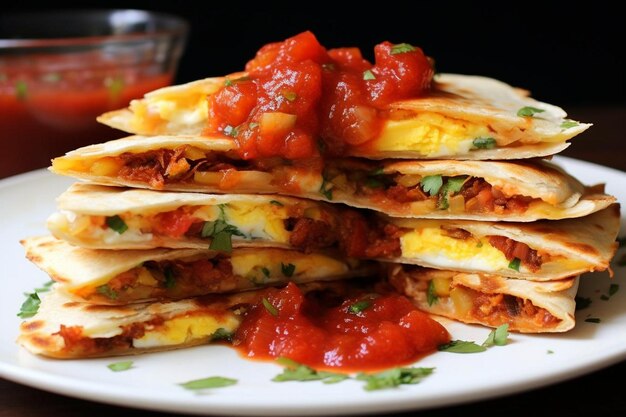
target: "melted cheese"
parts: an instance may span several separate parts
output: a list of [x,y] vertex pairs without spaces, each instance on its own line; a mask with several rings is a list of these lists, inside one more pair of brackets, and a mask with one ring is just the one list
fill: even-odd
[[207,338],[214,334],[217,330],[221,328],[230,333],[236,330],[240,322],[234,315],[226,315],[212,316],[208,313],[201,315],[196,313],[190,316],[178,317],[165,321],[162,325],[157,326],[153,329],[147,329],[144,335],[140,338],[132,340],[134,348],[145,348],[177,345],[191,342],[195,340]]
[[474,239],[457,239],[444,235],[439,227],[434,227],[410,231],[401,237],[402,256],[406,258],[412,257],[417,258],[434,265],[447,268],[461,268],[483,270],[498,270],[508,268],[509,262],[501,251],[490,245],[487,239],[480,239],[480,244]]
[[474,139],[480,137],[494,137],[487,127],[466,121],[443,116],[438,114],[425,112],[408,119],[398,120],[388,120],[385,124],[378,139],[376,139],[374,146],[377,151],[416,151],[427,157],[434,157],[458,153],[468,153],[472,147]]
[[286,207],[272,204],[265,204],[261,205],[241,202],[230,202],[224,208],[224,214],[228,223],[238,228],[248,238],[269,240],[279,243],[288,243],[289,239],[289,233],[285,228],[284,220],[288,218]]

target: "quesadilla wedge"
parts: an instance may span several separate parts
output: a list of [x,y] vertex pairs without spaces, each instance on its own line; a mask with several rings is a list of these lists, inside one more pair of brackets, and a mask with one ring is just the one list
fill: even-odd
[[[569,146],[568,140],[588,129],[592,125],[568,120],[564,109],[530,98],[528,92],[487,77],[452,74],[438,74],[429,93],[419,97],[392,102],[382,111],[387,115],[379,134],[373,139],[362,144],[349,145],[342,154],[346,156],[356,156],[374,159],[391,158],[432,159],[463,159],[472,160],[533,158],[556,154]],[[112,127],[137,135],[199,135],[203,133],[210,117],[208,96],[215,94],[231,79],[243,79],[247,73],[240,73],[226,77],[209,78],[153,91],[141,99],[133,100],[127,108],[106,113],[98,117],[98,121]],[[204,137],[209,142],[223,137],[215,134]],[[239,134],[245,132],[244,125]]]
[[156,247],[214,249],[228,252],[233,247],[289,247],[308,252],[332,247],[337,241],[331,236],[339,233],[342,207],[321,202],[274,195],[214,194],[174,192],[164,192],[103,186],[81,183],[75,183],[57,198],[58,212],[48,217],[47,226],[55,237],[79,246],[96,249],[148,249]]
[[619,230],[620,212],[618,203],[584,218],[524,223],[483,222],[466,220],[386,219],[385,237],[376,242],[368,242],[368,251],[374,250],[377,246],[394,248],[383,255],[381,260],[463,272],[477,272],[536,281],[548,281],[579,275],[586,272],[610,270],[610,262],[617,248],[616,238]]
[[571,277],[553,281],[539,282],[509,278],[496,275],[469,273],[431,269],[407,265],[394,265],[389,268],[389,282],[396,290],[410,298],[417,307],[426,312],[447,317],[461,322],[479,324],[491,327],[497,327],[505,323],[509,325],[509,330],[524,333],[566,332],[575,326],[575,298],[580,277]]
[[153,300],[177,299],[208,294],[240,291],[292,282],[299,284],[315,281],[328,281],[372,274],[378,270],[376,264],[320,253],[305,253],[292,250],[272,248],[237,248],[228,253],[206,249],[96,250],[81,248],[50,236],[38,236],[21,240],[26,252],[26,257],[58,283],[58,288],[75,299],[91,303],[115,305]]
[[[207,141],[199,137],[175,136],[135,136],[81,148],[54,159],[50,168],[52,172],[101,184],[174,191],[188,191],[208,193],[229,193],[280,194],[338,203],[383,212],[395,217],[448,218],[512,221],[533,221],[539,219],[558,219],[584,216],[605,207],[616,200],[603,192],[602,186],[587,187],[555,165],[544,161],[521,162],[481,161],[384,161],[376,162],[351,159],[332,159],[324,162],[307,160],[288,163],[278,159],[242,161],[233,151],[235,146],[232,140]],[[433,186],[438,180],[441,184]]]

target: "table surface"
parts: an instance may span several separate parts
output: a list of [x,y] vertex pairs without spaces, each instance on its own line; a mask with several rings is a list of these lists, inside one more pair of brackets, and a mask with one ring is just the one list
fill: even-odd
[[[496,411],[509,417],[527,415],[529,404],[541,404],[542,411],[559,415],[576,416],[588,415],[601,416],[626,415],[626,398],[623,394],[621,380],[626,372],[626,361],[596,372],[561,383],[515,395],[451,407],[438,408],[423,411],[419,414],[426,416],[447,416],[489,414]],[[65,417],[102,416],[120,415],[138,417],[154,417],[166,415],[161,413],[113,406],[61,396],[0,379],[0,417],[37,417],[61,415]],[[595,107],[579,107],[567,109],[571,118],[595,124],[592,128],[573,140],[571,146],[560,154],[626,171],[626,140],[622,136],[626,129],[626,107]],[[401,413],[394,416],[407,416],[412,413]],[[25,167],[26,171],[37,167]]]

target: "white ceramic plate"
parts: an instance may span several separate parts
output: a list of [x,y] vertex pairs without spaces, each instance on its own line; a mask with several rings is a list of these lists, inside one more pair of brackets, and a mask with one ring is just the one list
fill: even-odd
[[[315,382],[271,382],[271,378],[282,371],[276,364],[254,362],[241,358],[230,348],[219,346],[204,346],[183,350],[132,357],[134,368],[125,372],[112,373],[105,365],[123,359],[49,360],[33,356],[15,345],[19,322],[16,314],[24,299],[23,294],[50,279],[25,259],[19,240],[30,235],[46,233],[44,221],[55,208],[54,199],[71,183],[72,179],[54,176],[43,169],[0,181],[0,266],[1,270],[0,315],[0,376],[24,384],[65,395],[107,403],[155,410],[197,414],[264,415],[337,415],[424,409],[492,398],[558,382],[602,368],[626,358],[626,268],[614,265],[615,277],[611,282],[607,273],[583,275],[579,294],[593,299],[591,307],[577,312],[577,325],[573,331],[560,335],[511,335],[507,346],[490,348],[487,352],[468,355],[439,352],[423,359],[415,365],[436,368],[435,373],[416,385],[406,385],[395,389],[372,392],[364,391],[360,382],[351,380],[332,385]],[[626,173],[563,157],[554,160],[586,183],[606,182],[608,192],[626,202]],[[238,385],[212,390],[201,395],[182,389],[177,383],[217,375],[239,379]],[[489,332],[486,328],[442,321],[455,339],[483,341]],[[607,302],[600,299],[611,283],[618,283],[623,288]],[[587,317],[600,318],[600,324],[585,322]]]

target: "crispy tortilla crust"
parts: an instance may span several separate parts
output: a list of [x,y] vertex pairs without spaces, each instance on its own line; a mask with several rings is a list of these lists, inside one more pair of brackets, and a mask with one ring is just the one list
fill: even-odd
[[[530,98],[528,92],[491,78],[456,74],[439,74],[431,94],[419,98],[392,103],[388,110],[393,117],[410,118],[412,114],[423,112],[435,113],[488,126],[490,130],[497,133],[498,149],[476,149],[464,154],[451,154],[447,157],[455,159],[517,159],[539,157],[556,154],[568,146],[566,141],[586,130],[591,125],[582,123],[566,129],[561,127],[567,115],[561,108]],[[133,100],[128,108],[112,111],[99,116],[97,121],[129,133],[147,135],[172,134],[201,134],[208,117],[208,101],[199,99],[215,92],[223,85],[225,78],[216,77],[156,90],[146,95],[143,99]],[[424,158],[416,151],[378,151],[374,142],[348,150],[351,156],[360,156],[374,159],[393,158]],[[172,116],[162,112],[161,107],[170,100],[184,102],[182,111],[188,117]],[[517,115],[518,110],[528,106],[543,109],[542,113],[534,117],[521,117]],[[237,76],[246,75],[240,72]]]
[[[585,187],[578,181],[553,164],[541,162],[531,163],[442,161],[383,162],[384,172],[406,175],[467,175],[484,178],[493,185],[507,191],[542,199],[548,205],[544,211],[539,204],[529,213],[454,213],[417,202],[402,204],[380,197],[357,194],[349,188],[333,187],[331,202],[383,212],[395,217],[448,218],[526,222],[545,218],[553,220],[583,216],[605,208],[616,199],[592,187]],[[103,160],[125,154],[137,154],[188,145],[238,161],[231,151],[235,145],[230,139],[207,140],[199,137],[156,136],[152,137],[133,136],[100,144],[79,148],[53,160],[50,170],[56,174],[69,176],[99,184],[140,188],[157,189],[147,181],[93,173],[89,170]],[[197,183],[190,179],[184,181],[167,179],[161,190],[170,191],[213,193],[281,194],[318,200],[325,200],[327,195],[320,191],[325,183],[322,172],[312,169],[305,170],[289,166],[281,166],[276,170],[262,171],[250,169],[236,171],[237,176],[229,176],[229,187],[223,188],[221,179],[211,183]],[[219,171],[224,176],[231,171]]]
[[[27,258],[50,276],[54,280],[62,284],[60,289],[79,300],[79,295],[75,294],[83,288],[103,285],[118,276],[146,262],[158,262],[175,261],[183,259],[204,259],[211,260],[221,253],[204,248],[200,249],[170,249],[160,248],[145,250],[96,250],[81,248],[49,236],[38,236],[21,240],[26,252]],[[296,271],[290,278],[279,274],[267,278],[265,283],[253,283],[248,278],[233,275],[235,279],[220,285],[197,288],[194,294],[178,294],[178,298],[201,295],[215,292],[240,291],[271,285],[281,285],[291,281],[302,284],[313,281],[329,281],[369,275],[377,271],[377,264],[368,262],[361,262],[329,254],[318,253],[311,255],[287,249],[267,248],[253,243],[252,247],[234,249],[239,255],[266,256],[281,260],[286,265],[292,262],[296,264],[298,259],[306,260],[308,256],[316,256],[317,268],[304,271]],[[121,302],[110,298],[106,304],[118,304]],[[145,299],[138,299],[133,302],[149,301]]]
[[[439,221],[435,220],[397,219],[388,218],[389,221],[399,227],[418,230],[427,227],[444,227],[464,230],[476,237],[503,236],[527,245],[532,249],[540,250],[552,256],[563,256],[565,260],[543,263],[540,270],[536,272],[526,272],[508,268],[501,270],[483,272],[537,281],[544,281],[560,279],[578,275],[587,272],[610,270],[610,262],[618,246],[616,240],[620,225],[620,203],[615,203],[607,208],[580,219],[570,219],[555,221],[540,221],[529,223],[511,223],[456,220]],[[408,257],[401,257],[392,260],[392,262],[414,264],[438,269],[443,266]],[[573,260],[584,262],[587,265],[570,267],[566,260]],[[454,269],[465,272],[477,272],[459,267]]]
[[[464,273],[398,265],[389,268],[389,281],[396,289],[410,298],[418,308],[430,313],[447,317],[458,321],[494,327],[507,323],[511,331],[526,333],[566,332],[575,326],[575,297],[578,287],[579,277],[573,277],[547,282],[535,282],[493,275]],[[436,301],[428,303],[428,289],[430,281],[437,277],[449,279],[451,288],[457,287],[466,289],[465,294],[472,294],[472,307],[463,312],[454,302],[452,297],[438,297]]]

